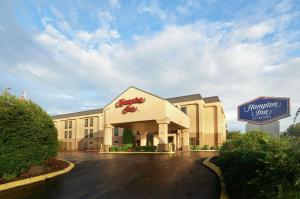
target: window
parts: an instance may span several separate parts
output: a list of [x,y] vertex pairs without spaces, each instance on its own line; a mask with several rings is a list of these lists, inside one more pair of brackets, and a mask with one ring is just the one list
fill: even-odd
[[93,118],[90,118],[90,127],[94,126],[93,125]]
[[181,107],[181,111],[185,113],[186,115],[187,113],[187,107]]
[[118,144],[118,140],[114,140],[114,143],[117,144]]
[[114,128],[114,136],[119,136],[119,128],[115,127],[117,128]]
[[90,142],[91,146],[93,143],[94,142]]
[[93,138],[93,129],[90,129],[90,138]]
[[85,129],[85,138],[88,138],[88,129]]
[[88,119],[85,119],[85,127],[88,127]]
[[73,138],[72,137],[72,131],[69,131],[69,139]]
[[68,133],[69,132],[65,131],[64,138],[67,139],[68,137]]
[[72,121],[70,119],[69,124],[69,128],[72,128]]
[[65,129],[69,128],[68,127],[68,123],[66,119],[65,124]]

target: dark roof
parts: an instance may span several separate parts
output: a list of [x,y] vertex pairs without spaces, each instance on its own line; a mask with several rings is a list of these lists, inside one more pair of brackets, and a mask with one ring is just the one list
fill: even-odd
[[[193,101],[200,100],[204,100],[205,103],[221,102],[220,101],[218,96],[216,96],[201,98],[203,97],[199,94],[193,94],[191,95],[181,96],[177,97],[167,98],[165,100],[169,101],[171,103],[175,103]],[[52,119],[58,119],[72,117],[82,116],[86,115],[102,113],[103,112],[103,108],[99,109],[97,109],[85,111],[70,113],[65,114],[57,115],[52,116]],[[157,97],[163,99],[163,98],[160,97],[147,92],[132,86],[127,89],[127,90],[132,87]],[[124,93],[126,90],[123,92]]]
[[169,98],[165,99],[172,103],[185,102],[190,101],[201,100],[202,98],[203,97],[199,94],[194,94],[192,95],[181,96],[177,97]]
[[218,96],[213,96],[211,97],[207,97],[203,98],[203,99],[205,103],[209,103],[220,102],[220,100]]
[[95,109],[91,110],[83,111],[79,112],[69,113],[57,115],[51,116],[53,120],[54,119],[59,119],[63,118],[74,117],[86,115],[95,114],[102,113],[103,111],[103,109]]

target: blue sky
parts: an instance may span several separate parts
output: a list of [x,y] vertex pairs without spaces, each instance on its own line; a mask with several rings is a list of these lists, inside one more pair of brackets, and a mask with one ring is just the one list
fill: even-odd
[[[56,114],[90,109],[102,107],[125,89],[132,85],[164,97],[170,97],[198,93],[204,96],[218,95],[222,100],[230,130],[244,129],[244,124],[237,121],[236,110],[238,105],[258,96],[269,96],[290,97],[293,116],[300,103],[300,0],[262,1],[232,1],[202,0],[136,1],[106,0],[98,1],[59,1],[32,0],[26,1],[0,1],[0,91],[10,86],[12,94],[19,95],[27,89],[28,97],[39,104],[51,114]],[[282,131],[293,121],[292,117],[282,120]]]

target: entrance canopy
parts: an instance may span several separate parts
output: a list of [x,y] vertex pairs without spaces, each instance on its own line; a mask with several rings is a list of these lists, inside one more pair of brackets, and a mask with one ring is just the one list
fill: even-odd
[[139,130],[144,131],[146,130],[151,131],[157,131],[158,125],[156,124],[164,123],[169,124],[169,129],[186,129],[190,128],[190,120],[188,116],[168,101],[164,99],[134,87],[130,87],[126,90],[105,107],[103,112],[104,112],[105,125],[109,125],[126,128]]

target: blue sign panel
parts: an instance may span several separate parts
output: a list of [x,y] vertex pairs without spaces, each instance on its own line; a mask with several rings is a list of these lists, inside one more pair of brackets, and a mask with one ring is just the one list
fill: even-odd
[[245,121],[251,123],[262,124],[271,122],[280,119],[290,116],[290,105],[289,98],[282,98],[264,97],[260,97],[245,103],[239,106],[238,107],[238,120],[243,121]]

